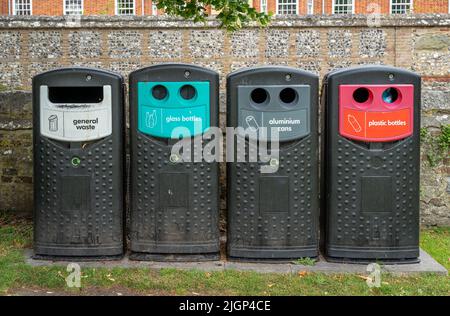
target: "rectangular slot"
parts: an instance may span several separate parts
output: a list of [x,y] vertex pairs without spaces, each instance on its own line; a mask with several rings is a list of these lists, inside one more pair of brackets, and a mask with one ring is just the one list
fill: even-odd
[[104,97],[103,86],[97,86],[95,87],[49,87],[48,90],[49,100],[53,103],[59,104],[76,103],[84,104],[101,103]]
[[383,213],[392,211],[393,194],[392,185],[392,177],[388,176],[366,176],[361,178],[361,190],[362,212],[373,213]]
[[91,178],[88,176],[62,176],[61,181],[61,196],[62,212],[88,212],[90,209],[90,186]]
[[260,200],[260,208],[261,212],[265,213],[272,212],[289,212],[289,177],[261,177],[259,181],[260,195],[259,202]]

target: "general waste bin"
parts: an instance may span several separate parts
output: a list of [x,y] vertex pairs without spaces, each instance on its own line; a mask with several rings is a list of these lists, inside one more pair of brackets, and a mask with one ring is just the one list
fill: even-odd
[[[230,74],[227,79],[228,97],[228,126],[238,128],[234,135],[233,163],[228,159],[227,167],[228,234],[228,253],[230,257],[243,260],[264,259],[289,259],[318,256],[318,219],[319,215],[318,176],[318,77],[310,73],[287,67],[258,67],[241,70]],[[258,152],[263,143],[268,146],[268,157],[262,159],[260,155],[252,161],[251,154]],[[279,148],[274,147],[275,140],[271,131],[277,131],[279,140]],[[227,147],[231,146],[230,142],[231,136],[227,134]],[[238,153],[244,143],[245,152]],[[269,168],[263,170],[264,165]]]
[[35,256],[52,257],[88,257],[121,256],[123,252],[124,170],[123,164],[124,140],[123,80],[120,75],[95,69],[79,68],[66,68],[39,74],[33,78],[34,150],[34,246]]
[[352,260],[377,259],[389,261],[414,260],[419,256],[419,177],[420,94],[421,80],[419,76],[408,71],[384,66],[364,66],[330,73],[324,78],[323,95],[326,113],[324,151],[324,221],[325,253],[331,259],[335,258]]
[[[211,128],[218,126],[219,77],[216,72],[196,66],[183,64],[162,64],[135,71],[130,76],[131,176],[130,190],[131,222],[131,258],[137,260],[166,260],[170,261],[218,259],[219,249],[219,240],[218,217],[219,212],[218,177],[218,162],[192,158],[195,150],[206,145],[204,138]],[[174,152],[174,147],[182,141],[192,150],[187,160]]]

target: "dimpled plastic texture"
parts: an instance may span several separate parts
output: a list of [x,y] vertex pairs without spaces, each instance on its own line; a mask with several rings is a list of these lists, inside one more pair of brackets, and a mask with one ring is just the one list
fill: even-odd
[[[420,119],[420,77],[413,73],[395,68],[376,66],[369,66],[334,72],[326,77],[323,89],[323,100],[325,104],[325,138],[323,154],[323,210],[322,217],[325,252],[328,258],[357,260],[372,259],[387,260],[415,260],[419,254],[419,153],[420,141],[419,137]],[[397,141],[374,142],[363,142],[346,138],[339,133],[339,88],[343,85],[414,85],[412,98],[414,101],[413,134]]]
[[[34,143],[34,241],[35,255],[46,257],[76,257],[81,258],[121,256],[123,252],[124,173],[123,158],[124,145],[123,138],[123,81],[120,75],[92,69],[80,68],[67,68],[40,74],[33,79]],[[51,140],[40,135],[40,97],[39,93],[41,85],[78,87],[111,85],[112,89],[112,134],[105,138],[86,144]],[[91,80],[86,80],[87,75],[91,76]]]
[[[318,145],[317,120],[318,78],[313,74],[286,67],[259,67],[239,71],[229,75],[227,84],[228,92],[228,126],[234,127],[239,126],[239,110],[249,105],[237,101],[247,99],[238,95],[241,87],[245,86],[290,85],[300,85],[309,87],[309,98],[298,98],[302,104],[293,105],[288,109],[299,108],[308,108],[309,134],[300,134],[296,139],[280,142],[278,170],[274,173],[261,174],[260,167],[269,163],[257,162],[248,162],[249,155],[257,150],[256,146],[250,144],[249,140],[239,135],[235,137],[236,143],[235,148],[239,148],[239,143],[245,142],[249,148],[246,152],[246,162],[227,162],[228,190],[227,198],[228,204],[228,252],[230,257],[239,260],[280,260],[318,256],[318,219],[319,215],[318,182]],[[278,96],[270,95],[274,112]],[[278,101],[278,112],[282,113],[284,106]],[[256,106],[255,111],[262,107]]]

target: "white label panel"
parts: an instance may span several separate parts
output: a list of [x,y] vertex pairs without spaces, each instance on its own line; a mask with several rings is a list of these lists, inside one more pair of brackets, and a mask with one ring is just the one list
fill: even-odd
[[75,142],[90,141],[103,138],[112,134],[112,121],[111,98],[111,86],[104,86],[104,98],[101,103],[91,104],[54,104],[49,101],[48,96],[48,86],[41,86],[41,109],[40,113],[41,133],[43,136],[58,140]]

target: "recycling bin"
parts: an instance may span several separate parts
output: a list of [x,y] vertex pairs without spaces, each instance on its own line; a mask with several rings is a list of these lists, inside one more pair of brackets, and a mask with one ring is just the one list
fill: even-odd
[[414,260],[419,257],[419,169],[421,77],[413,73],[402,69],[383,66],[364,66],[329,73],[324,79],[323,100],[325,104],[324,171],[323,187],[324,193],[324,246],[327,257],[331,260],[383,260],[387,262]]
[[[286,67],[257,67],[239,70],[230,74],[227,79],[228,98],[227,102],[228,118],[228,126],[236,128],[234,135],[233,159],[227,159],[228,243],[228,256],[236,260],[282,260],[318,256],[319,195],[318,162],[318,77],[308,72]],[[251,158],[252,153],[258,153],[263,143],[268,153],[264,159],[258,154],[257,159]],[[231,137],[227,132],[227,146],[229,151]]]
[[[218,163],[194,156],[198,149],[202,150],[208,143],[205,137],[213,128],[218,126],[219,76],[216,72],[196,66],[184,64],[162,64],[138,70],[130,74],[130,116],[131,156],[130,171],[131,259],[138,260],[182,261],[187,260],[214,260],[219,258],[219,208]],[[188,157],[174,149],[181,143],[184,143]]]
[[123,80],[120,75],[95,69],[81,68],[65,68],[39,74],[33,78],[34,192],[34,249],[36,257],[120,257],[123,253],[124,174],[124,125]]

